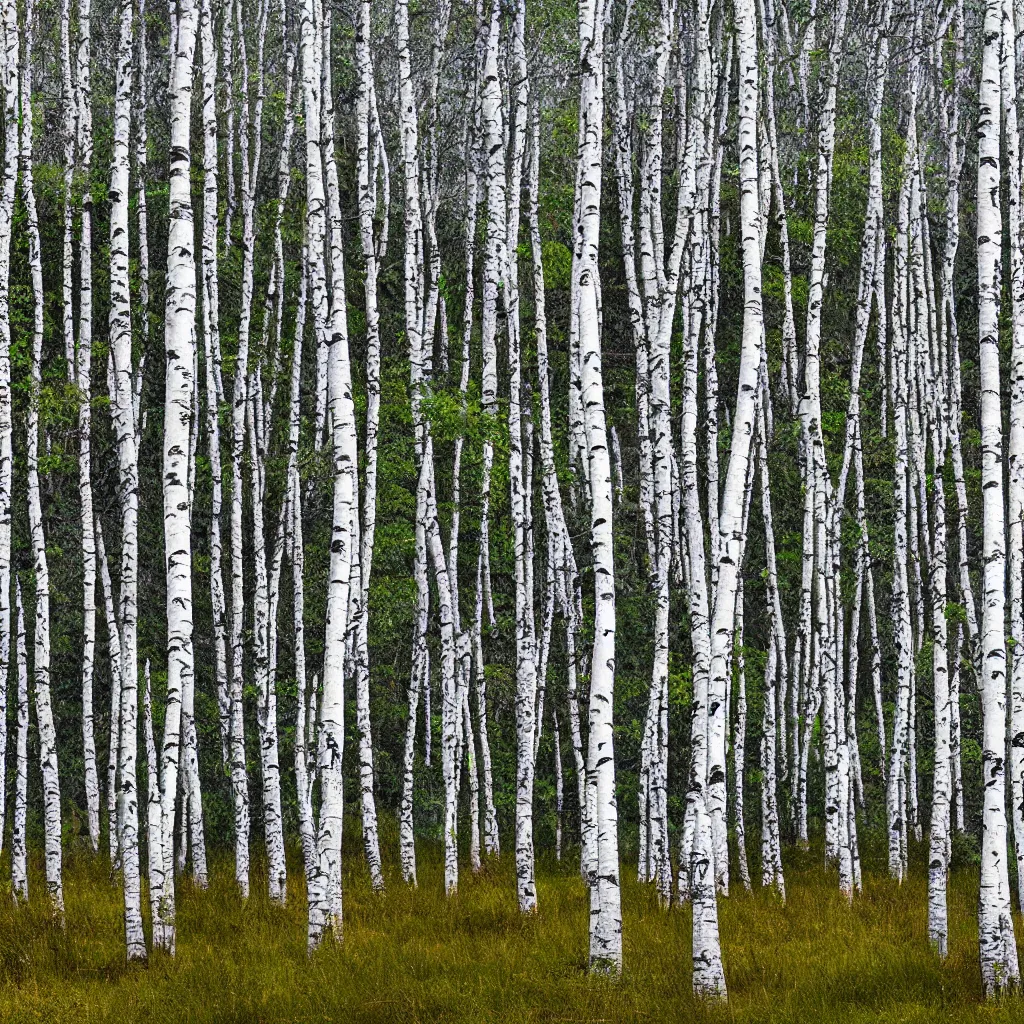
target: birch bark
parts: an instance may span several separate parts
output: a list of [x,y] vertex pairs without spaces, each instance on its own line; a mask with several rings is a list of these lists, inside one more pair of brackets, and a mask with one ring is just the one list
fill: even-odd
[[12,535],[11,527],[13,458],[12,447],[13,427],[11,385],[11,255],[15,197],[20,146],[18,133],[19,41],[16,3],[3,4],[1,27],[4,59],[0,65],[3,86],[4,118],[4,147],[3,178],[0,187],[0,676],[6,709],[7,680],[9,675],[11,639],[11,610],[10,606]]
[[78,35],[75,68],[75,91],[78,163],[83,179],[80,220],[78,336],[75,363],[75,381],[79,394],[79,485],[81,500],[80,517],[82,533],[83,584],[82,718],[87,816],[90,842],[94,851],[98,850],[100,805],[93,710],[93,688],[96,618],[96,578],[97,572],[91,470],[92,245],[91,229],[92,211],[91,178],[93,145],[91,71],[91,0],[78,0]]
[[42,771],[45,874],[51,912],[63,926],[64,906],[61,821],[61,798],[55,723],[51,691],[50,586],[39,472],[40,424],[39,407],[42,385],[42,355],[44,324],[44,301],[41,244],[33,172],[32,52],[35,32],[33,3],[29,0],[24,10],[19,83],[20,93],[20,175],[22,199],[27,215],[28,254],[33,307],[30,359],[31,390],[27,423],[27,497],[30,538],[35,577],[34,655],[33,662],[40,762]]
[[[324,674],[317,734],[317,770],[322,801],[316,825],[316,869],[309,883],[308,947],[312,953],[330,933],[337,942],[342,938],[341,844],[343,817],[344,667],[353,537],[353,510],[356,505],[356,442],[347,331],[342,253],[335,213],[331,211],[332,280],[328,318],[328,292],[322,257],[325,233],[324,161],[330,193],[337,190],[333,151],[323,156],[321,119],[326,105],[320,93],[320,71],[323,66],[315,51],[330,39],[323,33],[324,19],[318,0],[304,0],[302,12],[302,57],[306,142],[307,232],[316,324],[326,326],[328,392],[333,454],[333,518],[324,659]],[[331,206],[336,205],[336,196],[330,196]]]
[[183,708],[189,704],[195,669],[193,644],[191,503],[189,491],[191,445],[190,441],[194,394],[196,279],[194,248],[195,237],[191,196],[191,105],[198,10],[192,0],[179,0],[169,95],[171,105],[170,138],[170,213],[165,322],[165,395],[163,437],[163,484],[165,563],[167,582],[167,693],[161,756],[161,826],[162,874],[155,879],[157,916],[154,920],[154,945],[175,953],[174,831],[183,727]]
[[[755,12],[751,0],[739,0],[736,7],[740,97],[739,133],[741,220],[744,273],[744,316],[737,399],[732,424],[732,439],[718,525],[720,537],[717,586],[711,628],[711,662],[709,688],[708,753],[708,808],[714,839],[714,866],[716,883],[723,892],[728,893],[728,852],[725,833],[725,695],[730,656],[734,640],[737,578],[739,572],[745,490],[756,406],[764,327],[761,299],[761,221],[758,201],[757,134],[757,110],[759,85]],[[724,994],[724,977],[720,987]]]
[[221,400],[220,377],[220,318],[218,256],[217,245],[219,188],[218,145],[218,121],[216,105],[218,55],[214,41],[212,0],[203,0],[200,15],[200,36],[202,56],[203,164],[202,289],[202,324],[206,403],[206,426],[211,479],[210,564],[211,607],[213,624],[214,668],[219,716],[222,761],[229,765],[231,735],[231,698],[228,675],[221,513],[223,498],[219,405]]
[[604,6],[602,0],[584,0],[579,4],[580,127],[576,189],[575,245],[573,259],[575,330],[574,344],[579,365],[591,517],[590,537],[594,563],[595,617],[591,677],[587,763],[587,801],[594,814],[593,869],[590,879],[590,967],[593,972],[616,974],[622,971],[622,920],[619,882],[618,819],[614,779],[615,766],[612,709],[615,673],[615,578],[613,548],[613,489],[605,411],[601,345],[601,303],[598,252],[599,243],[604,97]]
[[27,864],[27,814],[29,705],[27,647],[24,611],[22,605],[20,581],[15,580],[17,618],[16,634],[17,702],[16,765],[12,838],[12,888],[16,903],[27,903],[29,896]]
[[984,567],[983,576],[982,662],[983,766],[985,785],[979,914],[980,956],[983,988],[987,999],[1019,984],[1019,965],[1010,908],[1010,893],[1006,859],[1005,764],[1006,679],[1004,510],[998,341],[999,269],[1002,257],[1002,219],[999,200],[1001,105],[1000,95],[1002,18],[1001,0],[987,0],[984,10],[982,67],[979,91],[977,213],[979,320]]
[[137,755],[138,673],[137,609],[138,599],[139,431],[135,389],[136,366],[133,361],[128,237],[129,223],[129,138],[132,108],[132,51],[134,39],[134,14],[130,0],[121,1],[110,191],[110,339],[113,389],[112,416],[117,439],[119,494],[121,509],[121,570],[120,574],[121,684],[118,783],[119,859],[123,876],[127,954],[129,960],[146,959],[146,949],[142,921],[138,826]]

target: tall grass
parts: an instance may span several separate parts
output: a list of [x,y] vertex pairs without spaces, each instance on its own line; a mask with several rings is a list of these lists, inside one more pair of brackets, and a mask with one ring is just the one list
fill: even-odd
[[258,879],[245,906],[235,895],[230,861],[214,857],[210,890],[201,893],[180,882],[178,956],[130,967],[124,963],[119,894],[100,861],[71,853],[66,869],[67,928],[52,926],[43,907],[41,878],[34,876],[34,903],[25,909],[0,899],[0,1021],[7,1022],[315,1022],[603,1022],[622,1021],[867,1022],[1024,1021],[1024,996],[991,1008],[981,1003],[976,932],[977,872],[969,867],[956,869],[950,887],[951,955],[944,965],[931,954],[926,937],[926,884],[920,863],[901,887],[885,878],[879,864],[869,863],[864,894],[848,907],[815,853],[793,853],[786,864],[790,901],[784,906],[764,891],[735,892],[720,908],[730,1002],[726,1008],[697,1004],[691,997],[690,918],[688,910],[659,911],[652,891],[635,883],[632,867],[624,866],[625,975],[618,983],[586,976],[588,897],[571,861],[558,865],[546,854],[539,859],[539,916],[526,920],[517,912],[512,857],[488,865],[477,878],[464,874],[457,897],[445,899],[438,851],[421,844],[419,889],[403,887],[392,864],[387,894],[374,895],[355,849],[346,874],[344,942],[306,958],[304,894],[297,860],[292,866],[288,907],[271,906]]

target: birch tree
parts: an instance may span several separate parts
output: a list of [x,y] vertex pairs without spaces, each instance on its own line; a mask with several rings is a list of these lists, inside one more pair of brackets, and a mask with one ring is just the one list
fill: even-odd
[[215,670],[222,756],[226,764],[230,761],[232,718],[227,659],[226,606],[223,571],[222,526],[221,519],[223,496],[219,407],[222,398],[220,384],[220,308],[217,240],[219,184],[218,123],[216,103],[218,57],[213,34],[213,12],[210,0],[204,0],[200,12],[200,40],[202,57],[203,117],[203,176],[202,270],[201,281],[203,350],[205,374],[206,424],[211,482],[210,556],[210,580]]
[[[20,175],[22,200],[27,214],[28,255],[33,302],[30,366],[31,391],[27,427],[27,503],[35,581],[34,651],[33,663],[40,760],[43,780],[45,873],[52,914],[63,924],[64,907],[61,797],[56,734],[51,688],[51,636],[49,570],[39,475],[40,419],[39,407],[42,384],[42,357],[44,326],[44,301],[41,244],[33,171],[32,51],[35,31],[33,3],[29,2],[24,11],[19,83],[20,93]],[[8,634],[6,641],[9,654],[9,607],[8,603]]]
[[580,128],[576,183],[576,217],[572,275],[575,336],[571,339],[580,368],[591,518],[591,545],[594,559],[595,601],[594,645],[592,654],[587,765],[587,807],[594,817],[595,830],[590,875],[590,970],[614,975],[622,971],[622,925],[618,854],[618,819],[614,783],[615,762],[612,720],[615,662],[615,584],[612,523],[612,483],[601,358],[601,304],[598,254],[602,171],[602,127],[604,107],[604,8],[600,0],[593,4],[586,0],[579,5]]
[[[359,564],[361,573],[360,586],[353,591],[359,601],[353,611],[356,620],[355,659],[356,663],[361,795],[364,839],[374,887],[380,891],[384,886],[380,858],[374,790],[373,743],[370,718],[369,623],[368,603],[376,524],[378,444],[380,409],[381,348],[377,280],[380,263],[386,255],[390,185],[386,151],[379,128],[374,68],[371,54],[372,6],[369,0],[361,0],[356,37],[356,60],[359,73],[359,89],[357,101],[358,134],[357,171],[360,240],[365,263],[366,375],[365,479],[362,500],[362,526]],[[374,221],[379,208],[378,188],[383,196],[383,225],[375,230]]]
[[13,826],[12,831],[12,885],[15,901],[19,903],[27,903],[29,896],[27,864],[27,840],[28,762],[29,700],[27,646],[24,611],[22,605],[20,581],[16,579],[16,651],[17,685],[16,706],[17,710],[16,761]]
[[165,562],[167,581],[167,690],[160,772],[162,873],[150,882],[158,894],[153,902],[158,912],[154,922],[154,945],[175,953],[174,830],[182,736],[182,708],[190,702],[188,692],[194,685],[195,662],[193,649],[191,499],[189,491],[195,355],[196,276],[191,195],[190,120],[198,10],[191,0],[179,0],[169,93],[171,105],[170,221],[165,322],[165,400],[163,434],[163,480]]
[[1019,966],[1010,909],[1010,892],[1006,860],[1005,761],[1006,676],[1004,507],[998,342],[999,268],[1002,257],[1002,217],[999,198],[1001,112],[1000,77],[1007,50],[1001,46],[1003,24],[1000,0],[988,0],[984,9],[982,65],[979,92],[977,218],[979,321],[979,364],[982,394],[981,414],[984,565],[983,584],[982,654],[983,768],[985,788],[979,917],[980,952],[983,988],[987,999],[1019,984]]
[[[4,173],[0,193],[0,677],[3,681],[4,707],[6,712],[7,681],[10,666],[11,626],[10,602],[12,537],[11,527],[13,458],[12,445],[13,423],[11,385],[11,249],[20,144],[17,115],[19,98],[19,41],[16,4],[7,2],[2,9],[3,55],[2,76],[4,104]],[[6,794],[6,759],[3,780]]]
[[119,34],[110,191],[110,342],[113,392],[110,397],[118,454],[118,479],[121,519],[120,622],[121,633],[120,710],[117,828],[119,832],[118,857],[123,878],[127,956],[129,960],[146,959],[146,946],[142,923],[138,825],[137,758],[138,658],[138,604],[139,428],[134,386],[136,366],[133,358],[128,236],[129,224],[129,149],[132,103],[133,12],[130,0],[121,0],[119,20]]
[[[316,830],[316,862],[314,875],[309,879],[308,947],[312,952],[329,933],[340,941],[342,924],[341,847],[343,801],[342,778],[344,664],[350,580],[353,508],[356,497],[356,452],[342,263],[335,258],[328,315],[328,291],[322,255],[325,235],[325,198],[321,143],[320,55],[316,52],[324,39],[318,0],[305,0],[302,11],[302,60],[306,128],[307,234],[314,314],[317,329],[328,333],[328,375],[334,470],[333,517],[323,687],[320,703],[317,739],[317,769],[321,790],[321,805]],[[340,258],[340,240],[332,236],[331,247]]]

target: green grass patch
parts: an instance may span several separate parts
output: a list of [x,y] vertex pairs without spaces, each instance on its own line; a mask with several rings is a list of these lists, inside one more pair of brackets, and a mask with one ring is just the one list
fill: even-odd
[[758,889],[722,900],[720,913],[730,1005],[704,1006],[691,997],[690,914],[686,909],[659,910],[652,890],[637,884],[632,866],[623,868],[625,974],[618,982],[586,976],[588,897],[572,863],[541,856],[538,875],[540,914],[526,920],[517,912],[511,854],[487,866],[477,878],[464,873],[457,897],[444,898],[439,852],[421,843],[419,889],[406,888],[391,863],[386,894],[373,894],[359,856],[349,856],[346,874],[344,943],[306,956],[304,891],[298,862],[293,858],[287,908],[272,906],[264,893],[265,878],[254,875],[253,896],[244,906],[235,894],[231,862],[223,853],[213,857],[211,889],[201,893],[179,882],[178,956],[155,955],[147,967],[124,963],[119,892],[100,860],[74,851],[68,858],[66,880],[67,924],[63,932],[46,918],[39,864],[33,865],[34,904],[22,909],[0,900],[0,1021],[7,1022],[309,1022],[596,1022],[631,1021],[857,1022],[1024,1021],[1024,997],[988,1007],[981,1003],[976,930],[977,872],[972,866],[956,869],[950,887],[951,955],[940,965],[926,939],[926,881],[920,864],[901,887],[886,879],[880,865],[870,864],[863,893],[850,908],[838,894],[835,875],[821,866],[818,854],[791,853],[787,859],[788,904]]

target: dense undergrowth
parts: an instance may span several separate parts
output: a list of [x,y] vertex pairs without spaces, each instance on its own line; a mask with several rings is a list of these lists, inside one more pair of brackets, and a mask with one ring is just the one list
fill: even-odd
[[235,896],[230,859],[214,857],[211,889],[202,893],[181,882],[177,958],[154,957],[148,966],[125,965],[119,893],[100,860],[72,851],[66,873],[67,925],[63,932],[48,921],[38,864],[29,909],[0,900],[0,1021],[6,1022],[311,1022],[579,1022],[658,1021],[829,1022],[1024,1021],[1024,996],[991,1008],[981,1003],[976,926],[977,872],[971,865],[956,868],[950,885],[951,955],[941,965],[927,946],[923,847],[902,887],[887,880],[880,859],[867,856],[864,893],[847,907],[817,852],[788,854],[786,906],[759,888],[719,902],[729,996],[728,1007],[702,1006],[691,997],[689,910],[659,911],[653,891],[636,883],[631,865],[624,865],[625,974],[617,983],[586,976],[588,897],[569,857],[560,864],[542,853],[538,875],[540,914],[525,920],[517,913],[511,856],[489,864],[477,878],[464,873],[457,897],[444,899],[438,853],[424,842],[420,847],[420,887],[403,887],[392,863],[387,894],[374,895],[357,851],[347,858],[344,943],[306,958],[302,878],[294,862],[287,908],[270,905],[258,880],[245,906]]

